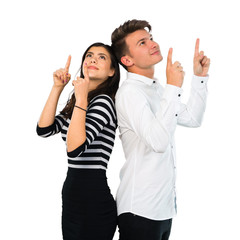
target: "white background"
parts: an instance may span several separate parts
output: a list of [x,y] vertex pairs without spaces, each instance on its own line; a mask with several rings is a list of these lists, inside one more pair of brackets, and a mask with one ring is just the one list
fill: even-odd
[[[0,239],[9,240],[17,239],[36,240],[61,239],[61,191],[67,168],[67,161],[65,147],[60,135],[47,139],[38,138],[35,129],[39,116],[52,86],[52,73],[57,69],[65,66],[68,55],[72,54],[71,74],[74,75],[80,64],[82,54],[91,43],[98,41],[110,44],[110,36],[113,30],[125,21],[133,18],[148,20],[153,28],[153,37],[160,45],[164,60],[156,66],[156,75],[164,86],[166,81],[165,74],[166,60],[168,49],[173,46],[173,61],[180,61],[186,73],[183,87],[184,91],[183,101],[187,102],[192,74],[192,61],[196,37],[200,37],[200,47],[211,59],[208,104],[202,128],[197,129],[177,128],[176,134],[178,169],[177,187],[178,191],[178,214],[173,223],[171,239],[198,240],[219,239],[240,240],[239,225],[240,204],[239,187],[240,180],[239,171],[239,121],[239,99],[240,93],[239,60],[240,46],[238,1],[185,0],[151,1],[109,1],[105,0],[81,1],[63,0],[22,1],[10,0],[0,2],[0,65],[1,69],[0,100],[1,147],[0,156]],[[124,160],[121,144],[118,137],[109,165],[108,174],[110,186],[114,197],[119,183],[119,172]],[[73,87],[69,83],[62,95],[59,104],[59,110],[63,107]],[[125,77],[125,72],[122,68],[122,81]],[[117,231],[114,238],[118,239]]]

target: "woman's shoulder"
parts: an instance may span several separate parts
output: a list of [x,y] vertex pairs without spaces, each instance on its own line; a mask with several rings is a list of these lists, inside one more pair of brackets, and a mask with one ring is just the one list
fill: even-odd
[[116,112],[114,103],[110,96],[109,96],[105,94],[101,94],[93,98],[90,103],[88,107],[87,115],[89,116],[94,113],[94,117],[97,114],[102,117],[104,116],[109,119],[113,119],[110,121],[116,122],[117,117],[116,116]]
[[92,106],[105,104],[114,108],[115,108],[114,105],[114,103],[111,97],[105,94],[101,94],[99,95],[94,97],[90,102],[88,108],[90,108]]

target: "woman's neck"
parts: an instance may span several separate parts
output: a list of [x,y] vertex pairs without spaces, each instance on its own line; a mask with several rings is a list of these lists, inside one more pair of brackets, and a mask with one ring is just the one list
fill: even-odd
[[88,92],[89,92],[96,89],[100,84],[104,82],[104,80],[91,80],[90,78],[89,84],[89,88]]

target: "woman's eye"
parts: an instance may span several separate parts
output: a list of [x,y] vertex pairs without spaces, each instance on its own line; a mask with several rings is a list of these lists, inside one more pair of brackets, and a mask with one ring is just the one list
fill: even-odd
[[105,60],[106,59],[105,56],[101,56],[98,58]]
[[86,57],[92,57],[92,54],[87,54]]
[[140,42],[140,46],[145,44],[145,41],[141,41],[143,42]]

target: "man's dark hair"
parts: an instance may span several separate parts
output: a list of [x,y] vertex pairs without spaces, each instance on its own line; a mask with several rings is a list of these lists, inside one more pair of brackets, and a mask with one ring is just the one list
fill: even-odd
[[138,30],[140,30],[148,28],[149,33],[151,30],[151,26],[147,21],[143,20],[138,20],[134,19],[132,20],[126,21],[125,23],[114,30],[111,36],[112,46],[113,51],[114,51],[117,58],[120,64],[126,69],[127,69],[127,67],[121,63],[121,57],[127,54],[129,54],[129,50],[125,40],[128,35]]

